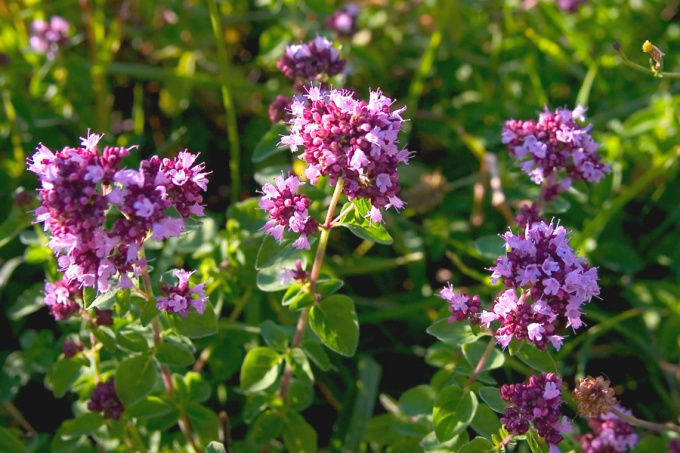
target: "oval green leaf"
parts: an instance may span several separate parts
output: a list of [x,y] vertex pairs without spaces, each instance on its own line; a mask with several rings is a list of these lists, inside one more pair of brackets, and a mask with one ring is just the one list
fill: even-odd
[[359,325],[353,301],[349,297],[342,295],[334,295],[311,307],[309,321],[312,329],[326,346],[332,350],[342,355],[350,357],[354,355],[358,344],[359,332]]
[[445,318],[438,320],[427,329],[427,333],[437,338],[443,342],[457,348],[465,344],[476,342],[479,337],[473,333],[469,323],[457,322],[451,323]]
[[437,438],[441,443],[449,440],[466,429],[474,417],[478,403],[475,394],[470,391],[455,386],[451,386],[444,389],[437,398],[434,405],[433,419]]
[[281,358],[280,354],[273,350],[267,347],[258,347],[249,351],[244,360],[240,375],[241,387],[245,392],[253,392],[265,389],[275,382],[279,373],[279,365]]
[[152,355],[139,355],[124,360],[118,367],[115,374],[115,386],[116,392],[124,406],[131,406],[149,395],[153,390],[159,375],[158,367]]

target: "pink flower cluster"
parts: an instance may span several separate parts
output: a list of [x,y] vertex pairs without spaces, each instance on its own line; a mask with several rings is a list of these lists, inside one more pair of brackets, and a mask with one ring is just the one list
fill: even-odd
[[[516,235],[509,231],[504,236],[507,254],[498,258],[492,270],[491,280],[495,285],[501,278],[508,289],[495,300],[492,311],[483,311],[481,321],[488,327],[492,321],[501,320],[501,326],[494,334],[498,342],[505,348],[513,338],[530,341],[542,350],[549,340],[557,350],[561,345],[563,338],[554,334],[560,316],[566,318],[566,325],[576,329],[582,326],[580,307],[599,293],[597,269],[588,267],[582,258],[578,258],[568,243],[566,228],[560,226],[554,227],[552,223],[539,222],[527,226],[523,233]],[[521,296],[517,296],[516,290],[521,290]]]
[[[588,425],[594,432],[582,435],[578,438],[581,443],[583,453],[621,453],[633,449],[638,442],[638,438],[636,433],[634,427],[614,414],[610,412],[609,413],[588,419]],[[629,415],[633,413],[617,404],[613,406],[620,411]]]
[[185,318],[188,314],[189,307],[194,307],[197,312],[201,315],[205,310],[208,298],[205,294],[205,283],[198,284],[189,289],[189,277],[194,273],[179,269],[174,269],[173,274],[177,277],[178,281],[177,285],[169,285],[165,283],[161,283],[161,292],[165,295],[157,298],[157,308],[172,313],[178,313]]
[[349,37],[356,33],[357,29],[357,17],[360,9],[355,5],[349,5],[346,7],[338,10],[326,19],[326,27],[330,30],[335,32],[339,36]]
[[449,318],[449,322],[468,320],[473,324],[479,324],[480,320],[480,304],[478,295],[471,297],[466,294],[453,293],[453,285],[450,284],[441,290],[440,295],[443,299],[449,302],[449,310],[451,313],[451,317]]
[[297,193],[301,183],[296,175],[291,175],[284,179],[282,175],[275,178],[275,186],[270,183],[264,185],[262,191],[263,195],[259,202],[259,208],[269,211],[270,219],[264,226],[264,230],[280,241],[286,228],[295,233],[299,234],[299,238],[291,245],[299,249],[310,249],[308,236],[318,230],[319,224],[317,220],[309,215],[308,208],[312,202],[306,195]]
[[[98,143],[102,135],[91,134],[76,148],[66,147],[55,153],[41,144],[28,162],[28,169],[37,174],[40,181],[41,206],[35,211],[36,221],[45,223],[45,229],[51,231],[50,247],[58,256],[58,264],[67,282],[77,282],[79,286],[95,287],[101,292],[106,291],[115,276],[119,274],[121,287],[130,287],[132,283],[128,274],[138,272],[140,266],[146,265],[139,253],[147,237],[157,240],[179,235],[184,229],[184,220],[192,215],[203,215],[202,197],[200,193],[208,187],[204,164],[194,165],[196,155],[183,151],[173,160],[155,157],[142,161],[138,170],[120,168],[121,159],[128,155],[131,148],[105,147],[102,153],[98,153]],[[107,221],[107,213],[112,207],[121,214],[111,222]],[[171,207],[179,211],[181,218],[170,217],[165,211]]]
[[115,388],[115,382],[113,376],[105,382],[99,382],[92,393],[87,406],[90,411],[97,412],[103,412],[104,418],[118,420],[121,416],[124,410],[124,407],[117,394]]
[[82,286],[76,281],[59,280],[53,283],[46,281],[44,293],[44,301],[53,317],[57,320],[67,319],[80,311],[81,307],[78,303],[76,299],[82,299],[83,293]]
[[389,110],[393,100],[384,96],[379,90],[371,92],[369,102],[355,99],[349,91],[331,90],[323,93],[318,87],[311,87],[306,97],[308,101],[294,100],[291,107],[293,117],[290,122],[292,126],[290,135],[282,136],[281,143],[289,146],[294,153],[302,146],[305,150],[301,157],[307,164],[305,175],[315,185],[320,176],[328,176],[331,185],[335,186],[340,178],[344,180],[343,192],[349,199],[362,198],[370,200],[372,207],[370,213],[371,221],[382,222],[381,208],[403,208],[403,203],[397,196],[400,189],[397,169],[398,163],[407,163],[411,153],[405,149],[399,150],[397,146],[397,136],[404,121],[400,115],[406,107],[393,111]]
[[59,16],[52,16],[49,22],[39,19],[33,21],[31,25],[31,35],[29,41],[32,48],[37,52],[45,55],[50,59],[54,59],[58,52],[60,46],[64,45],[67,41],[69,29],[69,23],[63,18]]
[[510,120],[506,122],[502,134],[502,141],[508,148],[510,155],[520,159],[522,170],[529,175],[534,183],[543,185],[543,196],[547,201],[570,188],[573,180],[584,180],[590,182],[596,182],[603,178],[610,170],[608,163],[602,163],[596,151],[599,145],[594,141],[589,132],[590,126],[582,127],[575,120],[584,121],[585,108],[578,106],[573,111],[558,108],[554,113],[546,109],[537,120]]
[[325,81],[326,78],[342,73],[345,69],[346,61],[340,57],[339,53],[334,47],[332,42],[318,35],[315,39],[307,43],[296,44],[287,46],[285,52],[276,64],[277,68],[287,77],[291,79],[300,79],[306,81]]
[[511,404],[506,410],[500,421],[510,433],[521,435],[528,431],[531,422],[539,435],[545,439],[550,448],[550,453],[559,453],[557,446],[563,439],[561,434],[571,430],[571,426],[565,416],[560,423],[561,389],[562,381],[552,373],[542,373],[541,375],[531,376],[528,384],[505,384],[500,389],[501,398]]

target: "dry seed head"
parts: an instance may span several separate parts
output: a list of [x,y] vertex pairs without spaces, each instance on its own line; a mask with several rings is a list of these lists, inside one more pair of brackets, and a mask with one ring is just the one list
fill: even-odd
[[613,405],[617,402],[614,389],[609,387],[610,382],[601,377],[593,378],[589,376],[585,378],[581,378],[573,392],[574,401],[578,404],[578,411],[585,417],[592,418],[598,415],[608,413]]

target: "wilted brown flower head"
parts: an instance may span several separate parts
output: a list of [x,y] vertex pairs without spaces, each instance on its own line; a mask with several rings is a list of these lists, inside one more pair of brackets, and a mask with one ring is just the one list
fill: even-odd
[[578,412],[585,417],[589,418],[608,413],[613,405],[617,402],[614,389],[609,387],[610,383],[609,381],[600,376],[595,378],[589,376],[585,378],[581,378],[573,392],[574,401],[578,404]]

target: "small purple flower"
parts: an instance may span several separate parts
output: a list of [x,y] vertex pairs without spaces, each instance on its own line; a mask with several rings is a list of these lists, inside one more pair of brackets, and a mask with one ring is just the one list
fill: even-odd
[[[569,244],[564,227],[542,222],[527,225],[522,235],[515,235],[509,230],[504,236],[507,254],[499,258],[492,270],[491,280],[494,284],[501,280],[508,289],[496,299],[491,311],[482,313],[481,318],[488,328],[490,323],[497,320],[501,321],[501,326],[496,332],[497,339],[505,348],[512,338],[530,341],[542,350],[549,341],[558,350],[563,338],[554,334],[561,318],[566,321],[566,325],[576,329],[582,326],[581,306],[599,293],[597,269],[588,267],[583,258],[578,258]],[[516,290],[521,290],[521,297],[517,297]]]
[[[594,432],[577,437],[581,444],[583,453],[616,453],[625,452],[633,449],[638,442],[638,438],[636,433],[634,427],[614,414],[611,412],[588,419],[588,425]],[[628,415],[632,415],[631,411],[623,408],[616,403],[613,407]]]
[[392,100],[386,97],[378,90],[371,93],[369,103],[354,99],[350,92],[334,90],[323,92],[317,87],[311,87],[307,96],[308,103],[296,98],[291,105],[293,119],[289,122],[292,126],[290,135],[282,137],[281,143],[289,146],[294,153],[302,146],[305,150],[301,158],[308,164],[304,174],[315,185],[320,176],[328,176],[331,185],[335,186],[340,178],[344,179],[343,193],[350,199],[363,198],[370,200],[372,208],[369,214],[373,222],[382,222],[381,208],[403,209],[404,203],[397,196],[400,190],[397,168],[399,163],[407,163],[411,153],[405,149],[400,150],[397,146],[397,137],[404,120],[400,116],[406,107],[391,111]]
[[99,326],[106,326],[113,325],[113,310],[101,310],[95,309],[95,314],[96,324]]
[[281,280],[281,285],[286,285],[292,280],[296,280],[299,282],[305,282],[309,277],[309,273],[302,268],[301,260],[296,260],[295,265],[296,265],[295,269],[283,268],[283,270],[280,274]]
[[118,420],[121,416],[124,410],[124,407],[117,394],[115,388],[114,378],[112,377],[105,382],[99,382],[92,393],[87,406],[90,411],[95,412],[103,412],[104,418]]
[[559,452],[557,446],[563,439],[561,434],[571,430],[571,426],[565,416],[560,423],[561,391],[562,381],[552,373],[542,373],[541,375],[531,376],[528,384],[505,384],[500,389],[501,398],[511,404],[506,410],[500,421],[510,433],[519,435],[526,434],[532,424],[540,436],[544,438],[549,447],[551,452]]
[[669,453],[680,453],[680,439],[676,438],[676,439],[671,440],[668,445]]
[[296,44],[287,46],[284,54],[276,64],[277,68],[287,77],[291,79],[301,79],[307,81],[324,81],[328,78],[341,73],[345,70],[346,61],[340,57],[339,53],[334,47],[332,42],[318,35],[315,39],[307,43]]
[[57,16],[52,16],[49,22],[39,19],[34,20],[31,25],[31,34],[29,42],[35,52],[45,54],[50,59],[54,59],[58,52],[59,48],[67,42],[69,30],[69,23],[61,17]]
[[573,180],[584,180],[590,182],[597,182],[610,172],[609,163],[601,163],[601,158],[596,152],[599,145],[593,139],[590,134],[590,126],[583,127],[575,121],[583,121],[585,109],[579,105],[572,111],[565,109],[557,109],[554,113],[546,109],[540,116],[538,121],[532,120],[525,121],[515,120],[506,121],[502,134],[502,141],[508,148],[510,156],[518,157],[522,170],[529,175],[532,181],[543,186],[543,197],[548,200],[569,189]]
[[480,324],[480,310],[479,295],[476,295],[472,297],[466,294],[453,293],[453,285],[450,284],[441,290],[440,295],[443,299],[449,302],[449,310],[452,316],[449,318],[449,322],[468,320],[473,324]]
[[571,12],[576,12],[581,5],[587,1],[585,0],[557,0],[556,2],[559,8],[564,11]]
[[81,310],[81,306],[77,303],[76,299],[82,299],[83,292],[77,281],[59,280],[53,283],[46,281],[44,293],[44,301],[53,316],[56,320],[61,320],[69,318]]
[[63,354],[65,359],[69,359],[75,356],[79,352],[83,351],[84,347],[82,343],[69,340],[66,340],[62,349]]
[[274,179],[276,186],[266,182],[262,189],[262,197],[259,202],[259,207],[268,211],[271,219],[264,225],[264,230],[277,240],[281,240],[286,227],[301,236],[291,245],[300,249],[310,249],[308,236],[316,232],[319,226],[318,221],[309,215],[308,208],[312,202],[306,195],[297,193],[301,183],[296,175],[289,175],[285,180],[281,174]]
[[330,30],[335,32],[338,36],[345,37],[349,37],[356,33],[357,29],[357,17],[360,9],[355,5],[351,4],[344,8],[338,10],[330,16],[326,18],[326,27]]
[[290,97],[283,95],[277,95],[274,101],[269,105],[268,110],[269,117],[271,122],[274,123],[288,119],[289,115],[289,109],[292,101]]
[[205,283],[198,284],[189,289],[188,281],[190,276],[195,273],[179,269],[174,269],[173,272],[178,279],[178,284],[174,286],[163,283],[161,285],[161,291],[165,296],[158,297],[156,306],[158,310],[165,310],[169,313],[177,313],[184,317],[188,316],[188,309],[193,306],[200,315],[205,311],[208,298],[205,294]]

